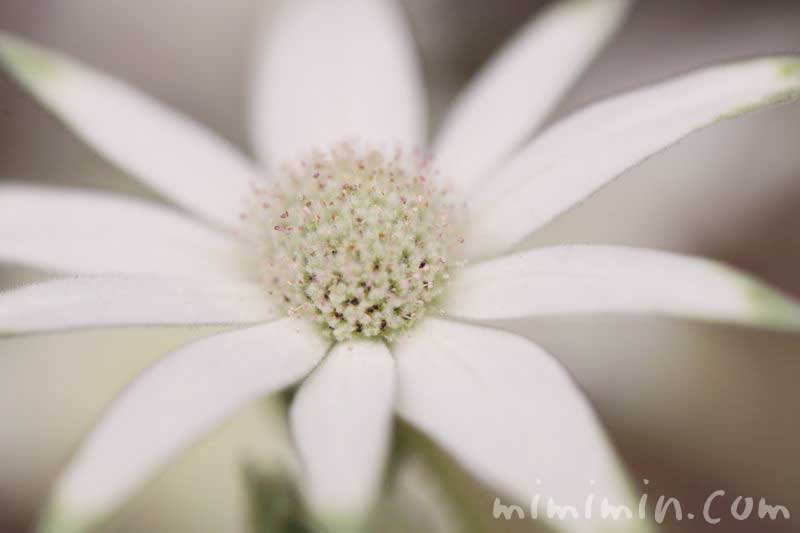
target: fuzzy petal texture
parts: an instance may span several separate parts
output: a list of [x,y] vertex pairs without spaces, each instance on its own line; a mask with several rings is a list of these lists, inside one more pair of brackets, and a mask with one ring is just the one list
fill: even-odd
[[269,321],[280,316],[273,308],[259,283],[239,281],[201,281],[172,277],[137,276],[106,276],[63,279],[39,283],[0,293],[0,335],[61,331],[71,329],[121,326],[190,325],[233,325]]
[[328,345],[313,329],[294,319],[284,319],[273,323],[209,337],[179,349],[141,374],[116,401],[94,429],[72,460],[57,484],[37,530],[43,533],[71,533],[82,531],[103,519],[178,452],[207,433],[243,407],[261,396],[288,386],[302,378],[315,366],[324,354]]
[[336,142],[348,139],[359,139],[371,143],[404,143],[409,149],[425,140],[424,97],[413,46],[403,15],[393,0],[305,0],[301,2],[284,2],[280,11],[266,22],[257,48],[252,86],[252,128],[254,147],[263,160],[274,167],[295,159],[313,148],[325,148]]
[[800,330],[800,303],[759,281],[730,267],[710,260],[651,250],[617,246],[589,245],[568,245],[538,249],[470,266],[459,273],[451,288],[446,310],[451,316],[472,319],[506,319],[530,316],[582,313],[643,313],[772,328]]
[[547,130],[499,171],[487,186],[476,190],[470,201],[473,215],[466,245],[471,257],[486,257],[505,251],[559,214],[580,202],[625,171],[698,129],[769,105],[788,101],[800,96],[800,58],[764,58],[709,68],[598,103],[565,119]]
[[460,96],[445,119],[434,149],[438,162],[453,181],[465,190],[470,188],[516,149],[541,125],[568,89],[603,48],[623,20],[632,2],[625,0],[588,1],[584,0],[564,0],[554,4],[529,23],[487,64]]
[[310,507],[332,531],[357,531],[362,525],[381,488],[382,475],[389,448],[395,389],[395,366],[393,358],[383,343],[374,341],[353,341],[337,345],[316,371],[303,383],[291,408],[291,426],[305,474],[305,491]]
[[77,135],[107,159],[167,198],[207,219],[231,228],[238,227],[240,214],[244,209],[250,183],[258,174],[257,170],[237,151],[198,123],[171,110],[125,84],[55,52],[0,32],[0,64],[47,109],[63,122]]
[[191,277],[240,278],[246,275],[247,250],[231,236],[207,228],[183,215],[151,203],[97,191],[17,185],[1,185],[0,190],[0,260],[61,272],[81,274],[178,274]]
[[476,476],[521,503],[527,504],[539,493],[545,506],[549,497],[562,504],[571,503],[581,509],[580,520],[554,520],[550,523],[559,530],[592,532],[621,531],[647,531],[646,525],[638,521],[585,520],[583,505],[589,493],[603,494],[613,504],[625,503],[635,510],[635,501],[627,483],[624,471],[590,405],[564,368],[551,356],[525,339],[502,331],[435,319],[427,319],[393,347],[398,367],[398,412],[406,420],[424,432]]

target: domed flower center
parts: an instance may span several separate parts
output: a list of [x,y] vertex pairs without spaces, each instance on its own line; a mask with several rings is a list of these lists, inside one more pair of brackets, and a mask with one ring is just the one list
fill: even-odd
[[326,335],[340,341],[358,337],[384,337],[390,340],[428,312],[446,287],[454,262],[454,252],[461,239],[457,231],[457,213],[445,188],[437,185],[438,177],[429,160],[397,151],[387,158],[382,152],[345,143],[325,152],[315,152],[295,166],[284,168],[281,181],[272,187],[256,190],[257,201],[248,219],[256,231],[263,259],[264,279],[270,293],[279,298],[287,313],[304,317],[321,326]]

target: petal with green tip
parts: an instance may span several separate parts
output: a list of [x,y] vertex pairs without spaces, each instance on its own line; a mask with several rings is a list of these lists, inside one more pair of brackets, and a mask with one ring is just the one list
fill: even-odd
[[504,319],[544,315],[608,313],[643,313],[778,329],[800,330],[800,303],[741,272],[710,260],[651,250],[616,246],[590,245],[564,245],[533,250],[469,266],[459,273],[450,289],[446,310],[451,316],[474,319]]
[[592,105],[553,125],[534,140],[472,196],[470,229],[465,236],[468,256],[488,257],[505,251],[564,211],[574,206],[627,170],[693,132],[710,124],[770,105],[792,100],[800,95],[800,76],[792,74],[797,58],[778,57],[752,60],[708,68]]
[[238,227],[240,214],[244,209],[250,182],[259,173],[241,154],[198,123],[171,110],[125,84],[65,56],[0,31],[0,67],[4,68],[47,109],[66,124],[72,131],[109,160],[169,199],[204,217],[229,227]]

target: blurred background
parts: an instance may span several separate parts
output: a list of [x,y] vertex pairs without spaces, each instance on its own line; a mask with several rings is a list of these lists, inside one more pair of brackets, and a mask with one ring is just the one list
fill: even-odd
[[[800,531],[800,424],[797,413],[800,402],[800,337],[652,318],[577,318],[515,322],[508,326],[536,341],[563,361],[586,390],[637,480],[650,479],[650,493],[673,495],[696,507],[715,489],[786,505],[796,515],[790,522],[728,521],[721,525],[729,532]],[[800,104],[794,103],[714,126],[697,134],[632,171],[526,243],[525,247],[567,241],[640,245],[703,255],[731,262],[800,297]],[[0,0],[0,29],[20,34],[73,55],[140,88],[212,128],[247,151],[246,122],[249,51],[261,16],[269,16],[273,0],[139,0]],[[144,366],[186,340],[212,331],[174,329],[157,333],[134,329],[123,332],[94,331],[29,338],[0,339],[0,533],[24,531],[63,461],[110,399]],[[640,0],[627,25],[566,98],[556,117],[598,99],[718,61],[767,54],[800,53],[800,3],[795,0]],[[117,532],[237,532],[246,528],[246,503],[239,473],[243,463],[274,464],[286,455],[285,431],[268,406],[254,406],[190,451],[122,511],[106,529]],[[532,14],[549,2],[530,0],[404,0],[426,74],[433,129],[444,109],[477,68]],[[78,142],[6,78],[0,75],[0,179],[97,187],[143,196],[150,194]],[[41,274],[0,266],[0,288],[35,279]],[[671,531],[703,531],[699,523],[671,523]],[[490,500],[476,497],[476,505],[490,515]]]

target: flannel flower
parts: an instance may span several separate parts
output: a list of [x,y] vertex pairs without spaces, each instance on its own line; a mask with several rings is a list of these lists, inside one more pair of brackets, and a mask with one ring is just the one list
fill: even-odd
[[[561,96],[613,34],[630,6],[625,0],[566,1],[555,4],[523,28],[457,99],[430,147],[426,148],[424,99],[410,39],[398,8],[387,0],[306,0],[287,3],[258,38],[251,88],[252,144],[260,164],[253,163],[202,127],[132,89],[77,62],[4,33],[0,38],[0,63],[40,103],[100,153],[161,195],[170,206],[96,191],[11,184],[0,185],[0,260],[58,272],[64,277],[0,293],[0,335],[20,335],[69,329],[145,325],[226,325],[231,330],[185,345],[146,371],[123,392],[85,440],[55,486],[38,526],[41,532],[81,532],[102,520],[177,453],[253,400],[298,384],[288,415],[303,473],[303,495],[317,518],[334,532],[360,529],[380,491],[395,415],[425,434],[477,478],[523,502],[539,491],[564,502],[589,491],[589,482],[612,502],[631,503],[632,489],[588,402],[556,360],[528,340],[477,323],[513,318],[576,313],[646,313],[788,330],[800,328],[800,306],[742,272],[708,260],[637,248],[569,244],[510,253],[520,241],[633,166],[705,125],[799,96],[800,59],[784,57],[761,58],[711,67],[594,104],[538,132]],[[558,528],[585,531],[638,531],[650,528],[644,521],[554,521]]]

